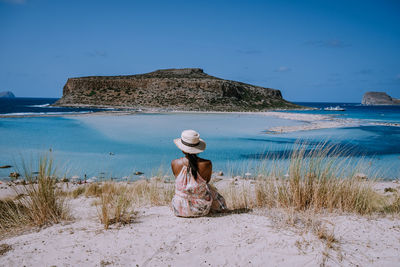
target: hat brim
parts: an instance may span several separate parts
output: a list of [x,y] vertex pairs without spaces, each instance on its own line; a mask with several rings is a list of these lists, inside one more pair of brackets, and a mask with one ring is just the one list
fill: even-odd
[[174,142],[177,147],[184,152],[191,154],[196,154],[200,153],[204,151],[206,147],[206,143],[201,139],[199,139],[199,144],[193,147],[187,146],[183,144],[182,145],[181,138],[176,138],[178,139],[174,139]]

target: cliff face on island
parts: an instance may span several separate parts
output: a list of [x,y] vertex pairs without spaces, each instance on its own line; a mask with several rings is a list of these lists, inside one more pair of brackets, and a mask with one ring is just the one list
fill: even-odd
[[15,95],[10,91],[6,91],[4,92],[0,92],[0,98],[15,98]]
[[366,93],[365,93],[362,100],[362,104],[365,105],[400,105],[400,99],[397,99],[393,98],[385,93],[386,92],[368,92]]
[[211,76],[196,68],[188,69],[174,69],[158,70],[150,73],[124,76],[95,76],[75,78],[69,78],[63,89],[63,97],[54,105],[65,106],[103,106],[165,109],[181,110],[222,111],[257,111],[274,108],[297,108],[300,107],[283,99],[280,91],[275,89],[261,87],[234,81],[226,80]]

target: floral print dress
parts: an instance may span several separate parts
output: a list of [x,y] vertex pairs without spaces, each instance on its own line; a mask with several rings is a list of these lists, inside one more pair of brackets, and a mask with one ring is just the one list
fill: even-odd
[[193,176],[189,167],[184,166],[176,178],[175,185],[175,194],[172,200],[172,205],[175,215],[181,217],[197,217],[206,215],[210,212],[214,212],[223,211],[227,209],[224,198],[218,193],[215,187],[208,185],[205,179],[204,180],[198,172],[197,177],[197,181]]

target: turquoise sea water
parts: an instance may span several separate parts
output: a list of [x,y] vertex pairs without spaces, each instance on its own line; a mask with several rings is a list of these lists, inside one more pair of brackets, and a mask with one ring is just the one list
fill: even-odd
[[[201,156],[213,160],[214,170],[241,172],[253,172],[252,167],[259,159],[267,154],[274,156],[285,156],[285,152],[291,149],[298,139],[307,140],[311,147],[322,141],[326,141],[336,146],[347,148],[355,155],[362,155],[370,167],[381,170],[380,176],[388,178],[400,178],[400,127],[370,125],[370,121],[377,121],[400,123],[400,109],[371,111],[369,115],[358,110],[341,113],[337,112],[337,116],[360,119],[361,123],[355,127],[296,132],[276,135],[266,134],[264,130],[276,126],[294,125],[303,123],[259,115],[243,114],[142,114],[124,116],[109,116],[99,115],[93,116],[14,118],[0,118],[0,165],[20,166],[21,158],[28,162],[34,162],[42,154],[50,151],[60,171],[70,176],[105,177],[124,177],[137,178],[132,172],[141,171],[148,177],[162,166],[164,173],[168,173],[170,161],[181,156],[181,152],[176,148],[172,140],[179,137],[182,130],[187,129],[198,130],[207,143],[207,149]],[[0,177],[7,177],[13,169],[0,169]],[[318,110],[305,112],[328,114]],[[380,117],[390,118],[387,121]]]
[[[306,102],[300,102],[296,104],[315,108],[315,110],[301,111],[288,111],[291,112],[297,112],[311,114],[329,114],[334,116],[338,118],[362,119],[364,123],[367,122],[377,122],[396,123],[400,123],[400,106],[365,106],[358,103],[324,103],[312,102],[314,103]],[[320,110],[327,107],[335,107],[338,106],[345,108],[345,111],[326,111]]]

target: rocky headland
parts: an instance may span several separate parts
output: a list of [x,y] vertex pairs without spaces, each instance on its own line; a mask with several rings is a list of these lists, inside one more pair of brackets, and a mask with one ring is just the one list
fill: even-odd
[[10,91],[3,91],[5,92],[0,92],[0,98],[15,98],[15,95]]
[[400,99],[397,99],[393,98],[384,92],[368,92],[364,94],[362,101],[362,105],[400,105]]
[[301,107],[283,99],[280,90],[272,89],[219,78],[204,73],[202,69],[196,68],[189,68],[185,69],[171,69],[159,70],[144,74],[121,76],[96,76],[73,78],[69,78],[63,89],[63,96],[54,104],[58,106],[74,106],[117,107],[141,109],[153,109],[199,111],[261,111],[271,109],[292,109]]

